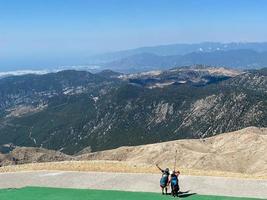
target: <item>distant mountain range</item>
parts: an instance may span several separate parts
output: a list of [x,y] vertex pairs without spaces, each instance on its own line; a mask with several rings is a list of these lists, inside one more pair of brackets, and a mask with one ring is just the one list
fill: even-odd
[[240,42],[225,43],[213,42],[202,42],[204,43],[188,44],[174,44],[154,46],[148,47],[144,47],[133,49],[114,52],[103,54],[98,55],[90,58],[96,62],[109,62],[117,60],[134,55],[146,53],[150,54],[154,54],[160,56],[164,56],[183,55],[195,52],[211,52],[218,51],[241,50],[251,50],[259,52],[267,52],[267,42],[252,43]]
[[150,70],[157,69],[168,69],[179,66],[184,66],[201,64],[206,65],[213,65],[243,69],[249,69],[265,67],[267,66],[267,52],[259,52],[252,50],[218,50],[210,52],[195,52],[183,55],[161,56],[155,54],[147,53],[138,54],[123,58],[122,59],[103,64],[103,67],[123,72],[134,72]]
[[[11,143],[17,146],[25,146],[42,147],[61,151],[72,155],[87,147],[93,151],[109,149],[126,145],[137,145],[186,138],[201,138],[239,129],[250,126],[267,127],[267,68],[259,70],[241,71],[223,68],[195,65],[197,66],[181,67],[163,71],[154,71],[131,74],[122,74],[108,70],[95,74],[83,71],[76,71],[72,70],[42,75],[34,75],[12,76],[0,79],[0,146],[6,147]],[[7,152],[7,147],[2,149]]]
[[[24,68],[19,70],[14,71],[4,66],[0,66],[0,77],[11,75],[21,74],[29,72],[36,73],[55,72],[65,70],[83,70],[96,73],[106,69],[126,73],[144,72],[144,71],[168,69],[176,67],[195,65],[210,65],[228,67],[242,69],[262,68],[267,67],[267,42],[257,43],[227,43],[205,42],[204,43],[190,44],[174,44],[148,47],[144,47],[133,49],[102,54],[95,56],[88,56],[83,63],[78,63],[75,65],[65,66],[66,62],[62,63],[63,66],[51,66],[47,68],[43,68],[36,66],[29,69]],[[79,62],[78,60],[70,62],[72,63]]]
[[267,66],[267,42],[259,43],[227,43],[205,42],[204,43],[190,44],[174,44],[140,48],[103,54],[89,58],[91,63],[95,63],[103,69],[110,69],[128,73],[146,71],[156,69],[168,69],[181,66],[198,64],[222,66],[245,69],[252,68],[261,68]]

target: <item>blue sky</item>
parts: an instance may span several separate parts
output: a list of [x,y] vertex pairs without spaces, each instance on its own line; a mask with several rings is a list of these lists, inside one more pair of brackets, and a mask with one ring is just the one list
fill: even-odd
[[192,43],[206,41],[228,42],[233,41],[266,41],[267,31],[267,1],[263,0],[42,0],[0,0],[0,70],[4,68],[39,67],[73,64],[85,64],[87,59],[91,55],[106,52],[145,46],[175,43]]

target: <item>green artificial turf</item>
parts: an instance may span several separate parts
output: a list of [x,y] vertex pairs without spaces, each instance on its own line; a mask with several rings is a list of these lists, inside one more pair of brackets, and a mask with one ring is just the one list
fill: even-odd
[[[131,192],[116,191],[98,190],[76,189],[65,189],[53,188],[31,187],[27,187],[20,189],[4,189],[0,190],[0,200],[160,200],[173,199],[173,197],[166,195],[162,195],[158,193]],[[249,198],[236,198],[228,197],[210,196],[206,196],[194,194],[186,193],[188,194],[184,194],[183,199],[190,200],[239,200],[243,199],[245,200],[249,200]]]

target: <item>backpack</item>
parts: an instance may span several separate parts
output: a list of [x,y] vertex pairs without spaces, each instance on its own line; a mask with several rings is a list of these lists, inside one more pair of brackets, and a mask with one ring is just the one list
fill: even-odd
[[174,176],[171,176],[171,185],[176,186],[178,185],[178,177],[176,175],[172,175]]
[[166,187],[168,182],[168,175],[167,174],[163,174],[162,178],[160,180],[160,186],[162,187]]

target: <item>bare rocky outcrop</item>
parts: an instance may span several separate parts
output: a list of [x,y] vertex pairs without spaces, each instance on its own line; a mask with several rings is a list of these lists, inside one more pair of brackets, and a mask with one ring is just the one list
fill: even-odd
[[17,147],[9,153],[7,154],[0,154],[0,166],[12,165],[30,163],[49,162],[56,161],[73,160],[72,156],[70,156],[58,151],[43,149],[43,148],[23,147]]

